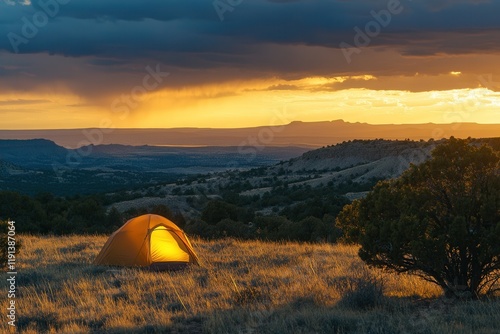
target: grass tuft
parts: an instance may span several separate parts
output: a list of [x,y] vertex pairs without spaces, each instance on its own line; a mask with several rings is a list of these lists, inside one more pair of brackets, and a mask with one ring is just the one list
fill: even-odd
[[51,330],[58,330],[59,328],[58,314],[51,312],[46,313],[42,312],[38,312],[30,316],[23,315],[19,316],[17,323],[18,330],[23,331],[28,329],[32,329],[38,332],[43,333],[47,332]]
[[343,296],[339,303],[343,307],[362,311],[374,308],[383,304],[384,300],[383,287],[380,281],[373,278],[359,278],[361,279],[352,280],[348,285],[344,292]]

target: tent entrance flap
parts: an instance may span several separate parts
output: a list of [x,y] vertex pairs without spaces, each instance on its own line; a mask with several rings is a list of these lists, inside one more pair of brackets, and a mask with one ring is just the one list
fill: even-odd
[[168,262],[172,261],[179,262],[190,262],[190,255],[185,245],[175,233],[176,232],[170,230],[160,225],[151,232],[150,243],[150,254],[152,263],[161,262]]

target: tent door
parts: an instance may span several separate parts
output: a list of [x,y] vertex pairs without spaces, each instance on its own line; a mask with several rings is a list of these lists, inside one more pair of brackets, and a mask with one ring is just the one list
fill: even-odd
[[175,233],[162,226],[160,226],[151,231],[150,246],[151,263],[166,262],[190,262],[190,257],[189,252],[184,244]]

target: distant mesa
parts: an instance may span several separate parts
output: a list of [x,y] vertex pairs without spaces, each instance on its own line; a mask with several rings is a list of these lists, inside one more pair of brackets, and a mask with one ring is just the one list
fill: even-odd
[[349,140],[360,139],[421,140],[448,138],[452,136],[459,138],[483,138],[496,137],[500,132],[500,124],[455,123],[449,124],[383,124],[351,123],[338,119],[333,121],[311,122],[295,121],[283,126],[266,126],[230,129],[222,128],[180,128],[158,129],[108,129],[104,132],[99,129],[29,130],[0,130],[0,139],[30,139],[41,138],[50,140],[61,146],[68,148],[76,148],[87,145],[116,144],[138,146],[144,145],[157,146],[185,146],[189,147],[204,146],[233,146],[237,147],[290,146],[297,146],[313,148],[334,144]]

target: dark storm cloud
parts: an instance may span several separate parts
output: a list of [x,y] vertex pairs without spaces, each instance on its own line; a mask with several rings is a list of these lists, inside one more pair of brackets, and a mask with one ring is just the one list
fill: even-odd
[[[183,75],[171,84],[178,85],[223,81],[235,76],[242,79],[269,76],[292,79],[313,75],[326,76],[384,72],[411,76],[417,71],[434,74],[449,68],[445,66],[440,69],[423,56],[439,55],[496,54],[499,50],[500,21],[497,16],[500,11],[500,1],[457,0],[419,1],[401,0],[402,13],[392,16],[389,26],[381,28],[380,35],[373,37],[367,47],[363,48],[356,64],[347,64],[339,48],[341,41],[354,45],[355,26],[363,30],[366,24],[374,19],[370,12],[385,10],[391,0],[364,0],[342,1],[312,0],[245,0],[224,14],[224,22],[220,21],[212,0],[145,0],[65,0],[51,9],[55,14],[48,23],[40,27],[34,37],[24,38],[28,42],[17,44],[18,55],[11,44],[13,34],[23,37],[24,18],[33,23],[34,15],[47,8],[48,3],[54,4],[56,0],[33,0],[31,5],[21,5],[22,1],[0,3],[0,60],[22,68],[26,76],[13,79],[11,86],[25,86],[28,81],[71,81],[70,87],[90,94],[125,87],[142,75],[146,64],[165,63],[169,71],[182,71]],[[377,58],[377,50],[393,50],[392,63]],[[51,63],[51,58],[44,55],[59,55],[75,60]],[[21,71],[0,68],[0,76],[5,77]],[[96,82],[95,77],[99,73],[112,76]],[[408,60],[400,57],[418,57]],[[75,82],[75,72],[80,76]]]
[[[246,49],[243,45],[257,46],[263,43],[294,44],[321,46],[336,48],[341,41],[351,41],[354,35],[353,26],[362,27],[373,18],[369,12],[384,10],[390,0],[360,1],[316,1],[312,0],[280,1],[246,0],[223,15],[227,18],[223,23],[219,21],[212,1],[202,0],[146,1],[124,0],[73,0],[65,4],[58,5],[60,9],[50,23],[40,29],[39,36],[20,48],[22,53],[46,52],[71,56],[88,55],[137,56],[160,52],[238,52]],[[484,33],[475,43],[477,47],[488,50],[493,46],[488,44],[487,33],[500,27],[500,21],[497,16],[500,11],[500,2],[468,1],[416,1],[400,0],[404,11],[398,15],[393,15],[391,22],[382,35],[373,39],[373,45],[405,46],[408,40],[431,43],[435,38],[433,34],[446,32],[457,34],[457,39],[466,29]],[[19,32],[22,26],[21,17],[29,17],[47,7],[40,5],[56,0],[38,1],[34,0],[32,6],[15,6],[1,5],[6,12],[0,15],[1,35],[6,36],[9,31]],[[13,50],[7,38],[2,38],[0,47],[7,51]],[[466,51],[468,46],[461,45],[455,52]]]

